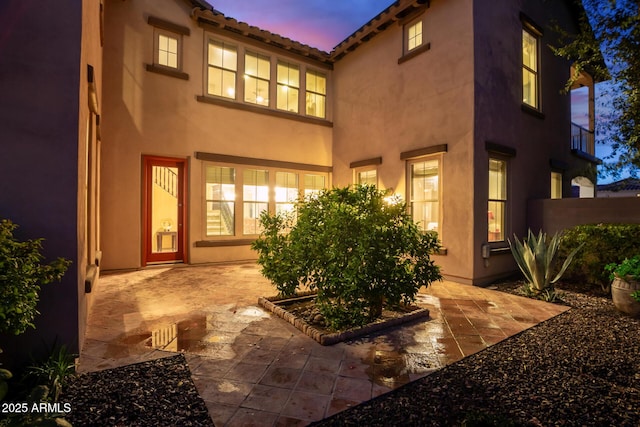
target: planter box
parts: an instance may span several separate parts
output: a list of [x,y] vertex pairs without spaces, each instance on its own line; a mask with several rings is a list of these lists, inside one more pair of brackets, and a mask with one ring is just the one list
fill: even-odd
[[303,319],[294,315],[285,308],[293,303],[309,301],[315,298],[315,294],[311,293],[303,293],[290,298],[283,299],[276,297],[260,297],[258,302],[260,306],[271,312],[290,323],[298,329],[322,345],[329,345],[355,338],[387,328],[409,322],[416,319],[429,317],[429,310],[424,308],[418,308],[400,316],[388,319],[383,319],[359,328],[350,329],[345,331],[332,333],[321,330],[311,325]]

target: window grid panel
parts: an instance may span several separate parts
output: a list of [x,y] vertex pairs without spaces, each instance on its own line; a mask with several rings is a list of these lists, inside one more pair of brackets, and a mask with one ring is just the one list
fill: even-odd
[[412,50],[418,46],[422,45],[422,20],[412,25],[408,28],[408,34],[407,32],[408,40],[407,49]]
[[246,169],[243,174],[243,234],[248,235],[259,234],[262,230],[259,221],[260,214],[264,211],[268,211],[269,197],[269,174],[267,170]]
[[377,170],[373,169],[374,170],[370,170],[357,172],[357,183],[363,185],[377,185]]
[[292,212],[299,194],[298,174],[290,172],[276,172],[275,202],[276,206],[276,214]]
[[245,83],[245,102],[266,106],[269,106],[269,92],[270,70],[270,57],[251,52],[245,53],[245,69],[244,73]]
[[237,55],[237,48],[222,42],[214,41],[210,41],[208,55],[208,94],[235,99],[236,87]]
[[299,109],[299,68],[292,64],[282,62],[278,62],[277,67],[277,108],[281,110],[297,113]]
[[506,187],[507,183],[507,178],[506,161],[497,159],[490,159],[489,162],[488,221],[488,241],[491,242],[505,241],[505,236],[506,216],[505,216],[507,197]]
[[306,109],[307,115],[316,116],[314,117],[324,118],[326,113],[325,99],[326,97],[326,78],[323,74],[313,71],[307,71],[306,76]]
[[311,196],[317,194],[326,187],[325,176],[319,175],[309,174],[305,174],[304,181],[304,197]]
[[523,103],[524,103],[534,108],[539,108],[538,91],[538,38],[531,34],[527,30],[523,29],[523,45],[522,49],[523,63]]
[[178,41],[176,38],[170,37],[159,33],[158,38],[158,64],[161,65],[173,68],[178,68]]
[[410,169],[411,177],[410,200],[411,212],[414,222],[417,222],[420,229],[426,231],[439,231],[439,160],[429,160],[427,161],[412,163]]
[[206,236],[231,236],[235,235],[235,168],[212,166],[206,166],[205,198],[206,206]]

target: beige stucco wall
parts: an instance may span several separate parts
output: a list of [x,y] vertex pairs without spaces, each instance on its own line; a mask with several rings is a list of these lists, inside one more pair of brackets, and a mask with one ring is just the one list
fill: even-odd
[[382,164],[378,166],[379,186],[392,189],[407,201],[406,162],[400,159],[400,153],[446,143],[448,151],[442,155],[441,192],[442,216],[440,239],[448,251],[447,256],[437,256],[436,260],[447,276],[461,280],[470,278],[472,273],[472,246],[469,237],[473,231],[473,129],[474,105],[472,0],[434,0],[426,11],[423,29],[425,42],[431,43],[431,49],[399,65],[398,60],[402,55],[402,27],[395,23],[336,63],[334,74],[336,101],[334,112],[334,183],[339,186],[353,183],[353,170],[349,168],[351,162],[382,156]]
[[[188,184],[188,262],[196,263],[256,257],[247,247],[199,248],[194,243],[204,238],[203,161],[194,158],[195,151],[327,166],[331,166],[331,127],[323,126],[199,102],[195,98],[204,94],[205,32],[189,16],[190,10],[185,1],[163,0],[127,1],[113,0],[106,3],[105,69],[104,76],[105,100],[102,177],[102,229],[103,267],[107,269],[135,268],[141,266],[141,164],[142,155],[168,156],[189,159]],[[183,36],[183,71],[189,75],[188,81],[146,71],[145,64],[153,63],[153,27],[146,22],[149,15],[189,28],[190,36]],[[283,50],[276,53],[264,51],[272,56],[288,58]],[[302,57],[290,57],[297,62],[302,62]]]
[[100,142],[98,136],[99,119],[96,119],[96,112],[90,112],[88,72],[88,65],[93,66],[95,95],[98,117],[102,112],[102,60],[100,0],[82,0],[82,30],[79,67],[78,110],[78,196],[77,213],[78,223],[77,230],[78,260],[70,267],[76,269],[79,279],[77,284],[78,306],[78,327],[81,347],[85,333],[87,317],[92,301],[90,293],[85,293],[85,283],[88,265],[96,265],[96,254],[100,250],[99,215],[99,182]]

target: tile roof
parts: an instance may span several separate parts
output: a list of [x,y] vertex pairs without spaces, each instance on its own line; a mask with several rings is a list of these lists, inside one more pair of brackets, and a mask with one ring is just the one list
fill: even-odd
[[630,177],[612,183],[599,185],[597,187],[597,191],[609,191],[613,192],[626,191],[636,191],[640,190],[640,179]]

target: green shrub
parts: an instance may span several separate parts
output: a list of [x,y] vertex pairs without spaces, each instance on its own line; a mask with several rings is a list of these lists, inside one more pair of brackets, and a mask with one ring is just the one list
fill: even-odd
[[531,230],[528,230],[528,237],[521,242],[514,234],[514,242],[509,241],[510,248],[517,264],[525,277],[527,290],[536,297],[544,292],[543,298],[552,300],[557,297],[555,293],[551,293],[553,286],[562,276],[576,254],[581,247],[581,245],[568,254],[559,270],[555,274],[556,254],[561,244],[561,235],[556,233],[550,240],[541,230],[537,236],[533,234]]
[[599,224],[597,225],[584,225],[576,226],[565,231],[559,253],[560,257],[564,257],[581,244],[585,245],[575,257],[574,261],[565,273],[563,281],[570,282],[582,286],[587,290],[594,288],[599,288],[609,293],[610,285],[609,273],[605,270],[605,266],[610,263],[620,263],[626,258],[630,258],[640,252],[640,224]]
[[631,258],[626,258],[620,263],[611,263],[606,265],[605,269],[609,274],[609,279],[613,281],[616,277],[629,280],[640,280],[640,256],[637,255]]
[[60,258],[48,264],[40,264],[44,257],[41,253],[42,247],[42,239],[29,240],[22,242],[13,237],[13,232],[18,226],[8,220],[1,220],[0,225],[0,331],[17,335],[25,332],[28,327],[34,327],[33,321],[38,312],[36,308],[40,286],[61,279],[69,265],[70,261]]
[[371,186],[356,186],[322,191],[319,195],[298,201],[294,212],[291,216],[262,214],[260,219],[264,230],[260,238],[251,245],[258,253],[263,275],[272,281],[282,295],[291,295],[302,285],[317,293],[316,302],[320,311],[332,328],[337,329],[363,325],[380,315],[383,307],[412,302],[420,287],[429,285],[432,281],[441,279],[439,269],[429,256],[440,247],[435,234],[421,232],[408,214],[404,203],[389,203],[385,201],[386,193]]

